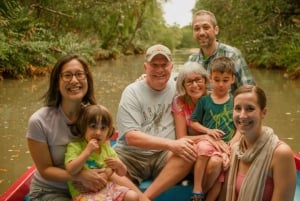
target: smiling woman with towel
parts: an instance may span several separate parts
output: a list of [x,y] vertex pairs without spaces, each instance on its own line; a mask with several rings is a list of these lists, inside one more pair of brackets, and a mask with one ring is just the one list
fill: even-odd
[[262,121],[266,114],[266,96],[263,90],[256,86],[245,85],[237,89],[234,95],[234,101],[233,118],[237,131],[241,133],[241,140],[234,145],[231,157],[231,164],[228,177],[227,186],[223,188],[223,193],[227,193],[227,195],[222,194],[219,200],[234,201],[293,201],[296,185],[296,169],[292,150],[288,145],[278,139],[274,132],[271,128],[262,125]]

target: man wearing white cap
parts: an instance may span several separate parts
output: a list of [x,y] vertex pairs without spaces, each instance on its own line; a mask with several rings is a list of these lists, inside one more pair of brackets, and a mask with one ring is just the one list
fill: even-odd
[[126,165],[128,169],[128,176],[135,184],[139,184],[144,180],[155,179],[144,194],[151,200],[170,187],[178,182],[188,174],[196,157],[193,147],[193,142],[189,139],[183,138],[175,140],[175,129],[174,122],[171,110],[171,104],[176,91],[174,80],[170,79],[173,66],[171,52],[165,45],[158,44],[150,47],[146,52],[146,56],[144,66],[146,77],[145,79],[132,83],[126,87],[122,94],[117,115],[117,125],[119,132],[119,137],[115,149],[119,157]]

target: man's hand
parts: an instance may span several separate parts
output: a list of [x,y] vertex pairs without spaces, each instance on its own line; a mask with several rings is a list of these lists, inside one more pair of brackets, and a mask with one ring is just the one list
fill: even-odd
[[181,139],[174,140],[174,141],[171,146],[170,150],[175,154],[181,157],[188,162],[193,162],[195,161],[197,157],[197,153],[195,152],[193,144],[193,140],[186,138],[179,138]]

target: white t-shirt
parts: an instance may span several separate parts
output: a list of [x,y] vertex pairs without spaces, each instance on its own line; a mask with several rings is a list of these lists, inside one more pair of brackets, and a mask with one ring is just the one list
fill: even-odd
[[132,146],[127,145],[123,135],[129,131],[138,130],[150,135],[157,136],[164,138],[175,139],[175,130],[174,121],[171,110],[171,106],[173,98],[176,93],[175,83],[173,79],[171,79],[167,84],[166,88],[161,91],[156,91],[151,88],[147,85],[145,80],[137,81],[127,86],[123,92],[119,105],[117,116],[117,126],[119,133],[119,137],[116,146],[120,148],[132,151],[139,154],[150,155],[155,152],[162,151],[160,150],[146,150]]

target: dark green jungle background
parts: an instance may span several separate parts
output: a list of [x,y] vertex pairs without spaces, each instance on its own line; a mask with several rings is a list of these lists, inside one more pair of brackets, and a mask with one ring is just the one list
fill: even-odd
[[[92,65],[99,60],[108,59],[116,59],[122,55],[142,54],[149,45],[156,43],[163,43],[172,49],[193,48],[198,47],[192,36],[191,26],[181,27],[177,25],[167,26],[163,17],[162,3],[169,0],[1,0],[0,8],[0,80],[9,78],[20,79],[27,77],[47,74],[57,58],[64,54],[72,52],[78,52],[86,57]],[[220,0],[216,1],[204,0],[197,0],[193,12],[199,9],[207,9],[216,14],[220,29],[219,40],[241,49],[251,67],[281,69],[289,79],[299,79],[300,75],[300,0],[271,0],[267,1],[255,0]]]

